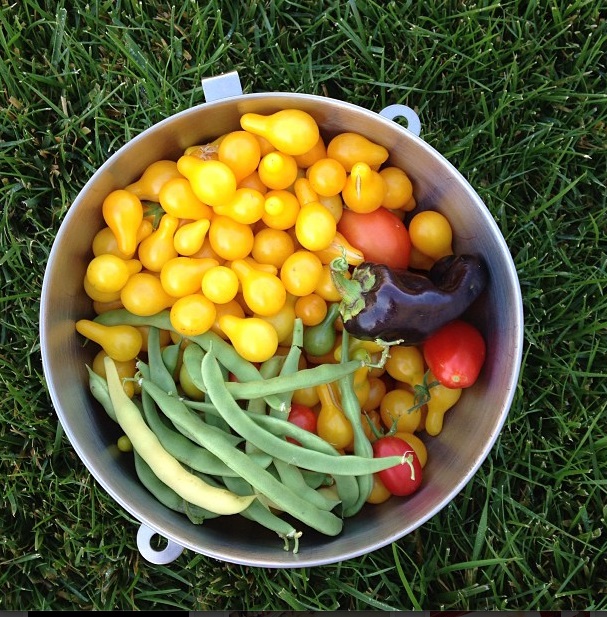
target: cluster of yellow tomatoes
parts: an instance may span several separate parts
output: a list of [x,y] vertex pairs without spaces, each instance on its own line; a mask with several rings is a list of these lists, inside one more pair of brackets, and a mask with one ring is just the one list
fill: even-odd
[[[300,317],[307,326],[319,323],[326,315],[327,303],[341,300],[330,276],[329,262],[345,248],[353,264],[362,262],[364,255],[336,231],[344,206],[356,212],[369,212],[383,206],[391,209],[412,207],[412,185],[404,171],[394,167],[376,171],[389,155],[386,149],[355,133],[341,133],[325,144],[314,119],[305,112],[289,109],[267,116],[244,114],[241,120],[242,130],[231,131],[209,144],[188,148],[177,161],[162,160],[151,164],[134,184],[109,194],[101,206],[106,225],[93,240],[94,257],[88,265],[84,285],[99,312],[119,303],[135,315],[148,315],[170,308],[172,326],[183,335],[195,335],[214,327],[230,340],[244,358],[261,362],[271,357],[290,335],[294,317]],[[161,217],[156,228],[146,206],[157,203]]]
[[[160,160],[147,167],[139,179],[123,189],[114,190],[104,200],[102,209],[105,226],[96,234],[92,246],[93,254],[83,284],[97,314],[121,307],[144,317],[168,309],[174,331],[189,337],[212,330],[229,341],[244,359],[262,363],[290,344],[294,320],[299,317],[307,328],[323,323],[330,305],[342,299],[331,278],[330,260],[345,254],[351,266],[363,262],[365,254],[337,231],[344,210],[367,214],[384,207],[402,218],[416,206],[411,183],[403,169],[385,165],[389,151],[357,133],[341,133],[325,142],[314,119],[302,110],[286,109],[267,116],[250,113],[242,115],[240,128],[207,143],[188,148],[177,161]],[[421,352],[417,348],[396,346],[382,371],[362,370],[361,407],[377,425],[390,428],[396,417],[399,431],[409,435],[426,427],[420,406],[415,409],[414,387],[423,381],[425,369]],[[422,268],[451,250],[451,228],[443,215],[426,211],[411,228],[411,262]],[[293,403],[330,410],[337,406],[328,389],[301,390],[294,394]],[[327,422],[327,441],[346,450],[350,441],[346,423]],[[458,401],[459,391],[433,387],[432,404],[444,411]],[[308,361],[337,361],[334,349],[329,356]],[[433,430],[436,435],[442,426],[442,412],[439,423]]]

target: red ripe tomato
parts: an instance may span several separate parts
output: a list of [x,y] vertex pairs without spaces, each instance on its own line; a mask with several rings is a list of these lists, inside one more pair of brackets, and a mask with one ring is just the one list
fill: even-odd
[[383,206],[372,212],[358,213],[345,208],[336,229],[356,248],[362,251],[365,260],[376,263],[382,263],[394,269],[404,269],[408,267],[411,248],[411,244],[408,231],[402,220]]
[[[303,429],[315,434],[317,433],[317,417],[312,409],[304,405],[296,403],[292,403],[288,418],[288,421]],[[287,440],[298,445],[301,445],[297,441],[287,436]]]
[[486,344],[479,330],[467,322],[460,320],[454,320],[433,333],[423,344],[423,354],[428,367],[439,382],[447,388],[466,388],[471,386],[476,382],[485,360],[486,354]]
[[410,495],[418,489],[422,481],[422,467],[415,451],[405,440],[394,436],[385,436],[374,441],[372,445],[375,458],[394,456],[404,456],[403,464],[378,472],[379,477],[386,488],[392,495],[403,496]]

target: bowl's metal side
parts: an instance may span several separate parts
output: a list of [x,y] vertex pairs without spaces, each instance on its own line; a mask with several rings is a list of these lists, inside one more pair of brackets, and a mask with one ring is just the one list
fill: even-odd
[[[105,490],[134,517],[182,546],[218,559],[260,567],[299,567],[324,564],[351,558],[381,547],[414,530],[448,504],[467,483],[489,453],[507,416],[517,383],[522,352],[523,323],[522,304],[517,276],[509,251],[498,228],[484,204],[458,171],[430,146],[395,123],[359,107],[323,97],[277,93],[245,95],[198,106],[167,119],[136,137],[110,158],[88,182],[71,207],[55,240],[45,275],[41,303],[41,336],[43,365],[52,401],[67,435],[82,461]],[[474,251],[484,254],[491,272],[490,288],[474,314],[488,342],[488,358],[479,383],[463,395],[455,411],[447,417],[441,437],[428,440],[429,459],[423,488],[411,498],[366,508],[364,514],[346,521],[344,531],[338,538],[327,538],[310,531],[303,535],[299,555],[283,552],[278,539],[241,519],[210,521],[199,527],[160,505],[138,482],[132,468],[126,467],[114,444],[118,430],[108,421],[88,393],[85,367],[94,354],[93,346],[84,347],[74,328],[75,320],[91,314],[91,306],[82,293],[82,283],[94,234],[103,225],[99,207],[106,194],[135,180],[150,163],[163,158],[176,159],[186,147],[238,128],[238,118],[246,112],[270,113],[284,107],[298,107],[312,113],[328,135],[354,130],[391,149],[391,162],[405,169],[413,180],[420,207],[435,208],[447,214],[455,231],[456,252]]]

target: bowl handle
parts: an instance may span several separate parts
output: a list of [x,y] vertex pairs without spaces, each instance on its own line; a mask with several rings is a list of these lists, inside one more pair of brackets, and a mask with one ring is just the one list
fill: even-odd
[[242,95],[243,93],[239,76],[237,71],[227,73],[212,77],[202,79],[202,87],[206,102],[210,102],[230,97]]
[[400,104],[394,104],[386,107],[379,112],[380,115],[389,119],[393,120],[398,117],[403,117],[408,121],[407,129],[418,137],[421,131],[421,123],[418,116],[414,110],[407,106]]
[[144,524],[141,525],[137,533],[137,546],[140,553],[147,561],[157,565],[164,565],[173,561],[179,557],[185,548],[167,538],[168,545],[161,550],[154,549],[150,544],[151,538],[158,533]]

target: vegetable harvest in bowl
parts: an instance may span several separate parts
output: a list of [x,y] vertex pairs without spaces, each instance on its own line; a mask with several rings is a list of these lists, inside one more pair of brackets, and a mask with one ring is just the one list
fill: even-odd
[[440,434],[445,414],[477,379],[485,357],[485,341],[474,325],[465,320],[468,310],[488,285],[488,270],[480,255],[452,253],[452,231],[446,216],[428,209],[419,212],[407,171],[389,164],[389,150],[354,132],[325,137],[313,117],[300,109],[286,109],[267,115],[244,113],[238,129],[186,149],[177,160],[154,161],[135,182],[107,194],[101,206],[105,226],[95,235],[83,285],[96,314],[77,320],[76,331],[101,348],[88,372],[91,393],[124,433],[119,444],[125,456],[133,456],[138,479],[161,503],[197,522],[237,513],[277,533],[287,548],[296,552],[305,526],[331,537],[340,534],[346,519],[357,514],[363,506],[411,496],[421,485],[428,454],[424,441]]

